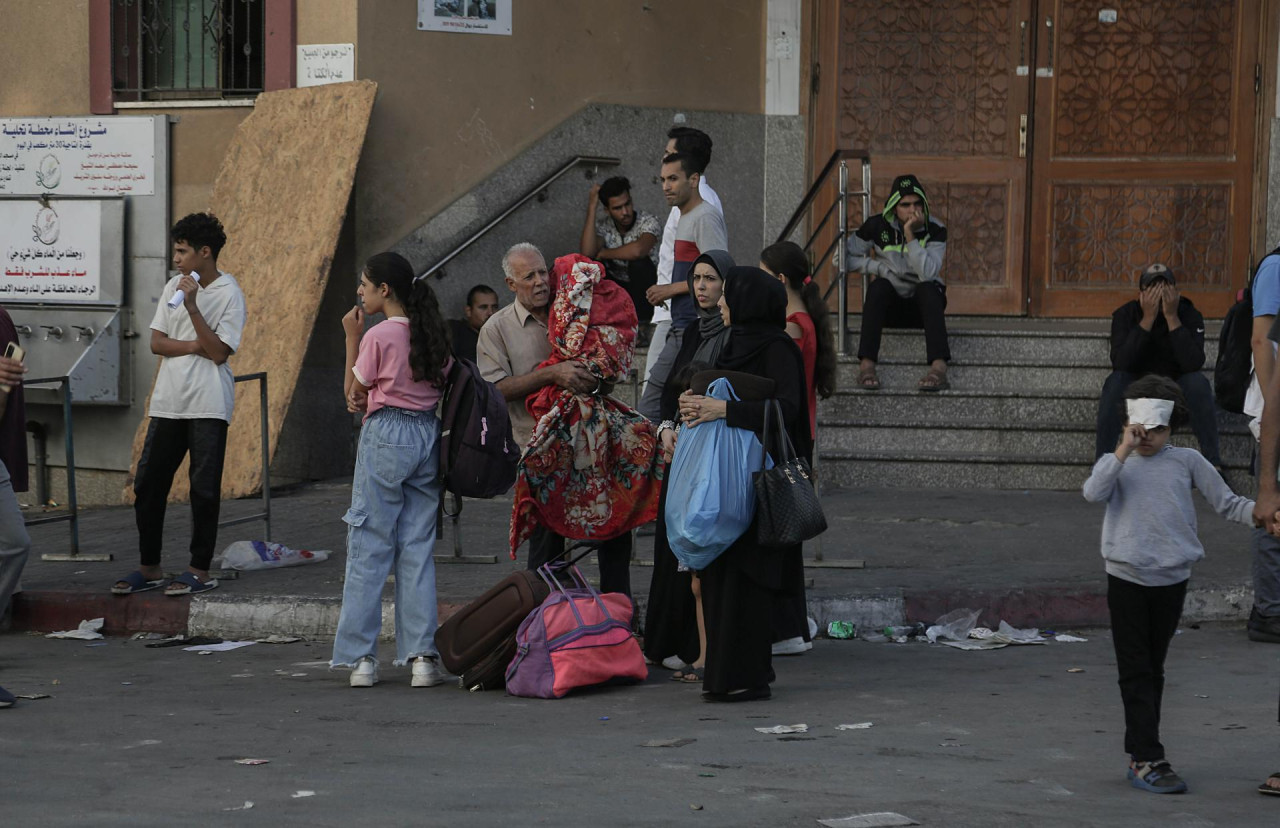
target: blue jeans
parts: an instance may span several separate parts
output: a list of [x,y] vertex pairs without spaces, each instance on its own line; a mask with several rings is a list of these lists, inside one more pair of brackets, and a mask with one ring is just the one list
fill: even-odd
[[394,664],[401,665],[419,656],[437,656],[434,638],[438,626],[436,589],[433,553],[441,485],[438,475],[440,422],[434,413],[383,407],[368,418],[362,429],[353,479],[351,507],[343,519],[349,526],[345,583],[331,666],[352,666],[364,656],[375,658],[382,619],[382,591],[389,573],[395,571],[395,619],[397,654]]

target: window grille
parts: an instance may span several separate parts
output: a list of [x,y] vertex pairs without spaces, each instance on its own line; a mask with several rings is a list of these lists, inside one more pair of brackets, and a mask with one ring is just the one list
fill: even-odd
[[111,0],[112,85],[116,101],[184,100],[252,97],[263,90],[264,60],[264,0]]

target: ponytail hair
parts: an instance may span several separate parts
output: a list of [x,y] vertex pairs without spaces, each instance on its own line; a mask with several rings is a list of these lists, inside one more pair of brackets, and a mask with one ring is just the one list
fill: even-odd
[[449,331],[442,317],[436,296],[426,279],[418,279],[412,286],[406,308],[410,321],[410,368],[415,381],[427,381],[441,388],[445,382],[444,368],[452,353]]
[[829,312],[818,285],[812,281],[807,256],[799,245],[789,240],[772,244],[763,250],[760,257],[763,264],[772,272],[785,278],[788,286],[798,292],[813,323],[816,335],[816,354],[814,375],[816,390],[819,396],[825,399],[834,394],[837,370],[836,354]]
[[404,306],[409,318],[410,342],[409,363],[413,381],[427,381],[437,386],[444,385],[444,365],[452,354],[448,329],[443,320],[435,294],[425,279],[416,279],[412,266],[402,255],[391,252],[375,254],[367,261],[364,272],[369,281],[376,286],[386,284],[397,302]]

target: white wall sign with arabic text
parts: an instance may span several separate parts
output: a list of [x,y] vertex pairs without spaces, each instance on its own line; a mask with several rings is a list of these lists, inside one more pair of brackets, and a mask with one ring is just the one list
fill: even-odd
[[347,44],[310,44],[297,46],[297,76],[296,83],[298,87],[307,87],[325,84],[355,81],[355,44]]
[[[109,240],[122,234],[123,208],[122,201],[70,200],[0,199],[0,303],[98,302],[119,299],[118,292],[122,262],[104,261],[104,251],[120,247]],[[109,234],[108,243],[104,245],[104,233]]]
[[155,126],[152,118],[107,116],[99,118],[0,118],[0,195],[30,196],[43,194],[106,197],[129,195],[153,195],[155,190]]

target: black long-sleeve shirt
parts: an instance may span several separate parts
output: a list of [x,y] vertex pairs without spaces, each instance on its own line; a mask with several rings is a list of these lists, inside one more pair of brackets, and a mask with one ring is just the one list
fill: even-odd
[[1113,370],[1136,374],[1154,373],[1172,378],[1200,370],[1205,362],[1203,316],[1189,299],[1181,296],[1178,309],[1179,328],[1171,332],[1163,314],[1158,314],[1150,332],[1141,328],[1142,310],[1139,300],[1128,302],[1113,313],[1110,343],[1110,354]]

